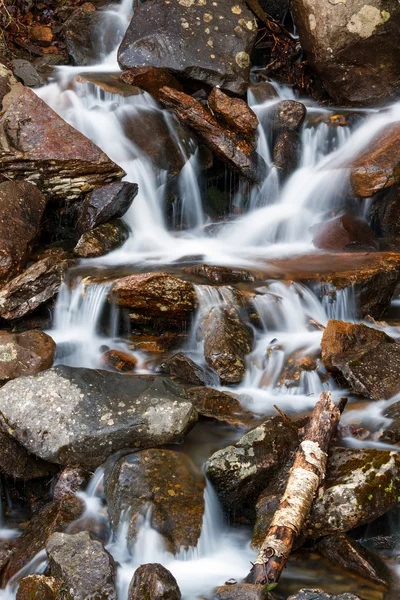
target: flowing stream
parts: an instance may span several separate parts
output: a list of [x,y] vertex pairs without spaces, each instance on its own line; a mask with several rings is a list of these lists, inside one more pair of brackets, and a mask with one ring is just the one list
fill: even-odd
[[[215,224],[204,208],[204,188],[201,184],[199,151],[195,139],[182,140],[176,120],[146,93],[126,97],[108,92],[93,83],[75,81],[78,73],[118,72],[116,50],[129,21],[132,0],[124,0],[118,8],[107,13],[115,48],[99,48],[99,64],[90,68],[60,67],[51,82],[37,92],[57,113],[101,147],[107,155],[126,171],[126,180],[139,184],[139,193],[124,218],[130,229],[130,237],[121,248],[101,258],[82,261],[79,268],[71,271],[58,296],[53,330],[49,332],[57,343],[57,362],[66,365],[99,368],[104,346],[132,351],[120,332],[118,310],[107,305],[108,284],[93,282],[87,273],[110,273],[117,267],[131,272],[157,269],[175,272],[187,257],[198,256],[208,264],[255,268],[274,258],[314,252],[310,231],[312,225],[330,218],[334,211],[340,211],[347,184],[346,164],[363,149],[382,127],[400,119],[400,103],[383,112],[365,111],[358,125],[337,127],[330,124],[329,116],[336,113],[307,101],[308,113],[301,134],[302,149],[299,167],[284,185],[280,185],[271,157],[271,139],[266,116],[274,101],[257,104],[251,96],[249,102],[259,118],[258,150],[270,169],[263,184],[250,190],[239,189],[233,201],[232,213],[227,221]],[[287,387],[283,382],[288,357],[294,353],[316,356],[322,333],[319,327],[310,328],[310,321],[322,325],[330,318],[355,320],[355,301],[351,288],[337,292],[334,300],[300,284],[275,280],[257,288],[252,303],[258,318],[253,352],[248,356],[245,380],[233,390],[239,394],[244,407],[263,415],[274,414],[275,403],[287,413],[301,413],[312,408],[322,390],[331,389],[334,394],[343,394],[322,369],[303,371],[297,386]],[[110,534],[108,548],[120,565],[118,571],[118,600],[126,600],[130,581],[137,566],[145,562],[161,562],[176,576],[185,600],[194,600],[232,577],[239,579],[246,575],[255,553],[250,549],[251,532],[245,527],[232,527],[224,521],[215,493],[207,482],[202,533],[197,547],[174,557],[164,549],[159,535],[151,528],[149,516],[145,517],[133,554],[127,548],[127,523],[123,519],[117,537]],[[142,111],[150,111],[165,121],[172,140],[185,163],[178,180],[178,197],[173,208],[172,221],[168,225],[164,210],[167,190],[167,173],[153,166],[151,159],[129,138],[125,125],[128,121],[140,128]],[[347,591],[346,582],[342,575],[329,573],[329,567],[314,567],[311,559],[309,568],[291,565],[285,576],[287,590],[327,583],[327,591]],[[227,427],[206,433],[204,423],[188,436],[184,448],[199,465],[213,451],[240,437],[240,432]],[[84,496],[87,508],[84,517],[96,520],[107,529],[102,486],[103,469],[99,468]],[[196,285],[200,310],[222,303],[235,305],[233,288]],[[344,423],[382,421],[382,410],[388,403],[381,402],[345,412]],[[44,568],[43,552],[10,582],[0,599],[14,599],[19,578],[30,572],[38,572]],[[195,323],[181,349],[205,367],[201,344],[195,339]],[[147,373],[151,368],[143,352],[135,352],[139,372]],[[17,531],[6,527],[0,511],[0,538],[13,537]],[[373,588],[364,587],[365,599],[382,598]],[[364,207],[353,200],[352,210],[363,216]],[[281,98],[290,97],[290,91],[276,87]]]

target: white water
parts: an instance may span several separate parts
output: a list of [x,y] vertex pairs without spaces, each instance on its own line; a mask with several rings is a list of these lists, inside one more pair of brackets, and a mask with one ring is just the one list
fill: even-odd
[[[79,68],[59,68],[56,80],[40,90],[39,95],[68,122],[89,137],[126,171],[126,180],[139,183],[139,194],[125,217],[132,234],[123,247],[105,257],[85,262],[98,268],[119,265],[167,265],[186,256],[201,255],[204,262],[237,266],[254,266],[271,258],[314,251],[309,230],[312,225],[329,217],[332,210],[340,209],[347,185],[346,165],[364,148],[382,127],[400,119],[400,103],[383,113],[373,113],[358,128],[333,127],[324,122],[314,126],[307,124],[302,129],[302,152],[299,168],[282,188],[271,158],[271,135],[265,118],[274,101],[252,106],[260,119],[258,151],[269,167],[269,175],[259,188],[255,187],[246,195],[246,185],[239,186],[232,204],[246,213],[221,227],[211,237],[203,227],[211,222],[203,209],[204,191],[198,182],[199,168],[197,145],[193,138],[188,145],[181,140],[174,118],[165,111],[146,93],[128,97],[101,91],[92,84],[75,82]],[[298,284],[267,281],[254,298],[253,307],[259,318],[253,351],[248,358],[245,380],[233,390],[240,393],[243,405],[257,413],[272,414],[274,404],[289,413],[311,409],[320,392],[327,387],[337,393],[332,380],[327,380],[323,371],[304,371],[295,387],[280,380],[288,358],[295,352],[318,358],[321,331],[310,326],[310,320],[325,326],[328,318],[353,319],[355,312],[354,293],[350,288],[319,300],[318,293]],[[244,576],[254,555],[249,546],[250,534],[246,529],[228,527],[222,518],[218,502],[211,487],[207,483],[202,534],[197,547],[175,557],[166,552],[159,535],[151,527],[151,514],[145,519],[133,553],[128,552],[126,520],[107,547],[121,565],[118,571],[118,600],[125,600],[134,569],[143,562],[161,562],[176,576],[185,600],[192,600],[231,578]],[[119,314],[107,305],[108,286],[78,279],[63,285],[57,300],[54,329],[51,333],[58,345],[58,363],[99,368],[103,346],[127,349],[124,340],[117,337]],[[139,127],[142,110],[152,111],[165,121],[176,147],[186,161],[179,177],[179,206],[174,206],[174,230],[168,231],[164,211],[167,174],[157,170],[149,159],[127,136],[123,123],[129,120]],[[105,519],[102,498],[102,472],[99,468],[83,498],[87,501],[84,518]],[[201,311],[216,305],[236,303],[231,287],[196,286]],[[379,421],[387,403],[376,403],[373,407],[345,413],[343,424]],[[28,573],[43,571],[45,558],[42,552],[0,594],[1,599],[14,600],[18,580]],[[84,68],[85,72],[117,71],[116,50],[99,48],[100,63],[97,67]],[[110,11],[110,20],[121,35],[128,22],[132,0],[124,0],[118,11]],[[202,346],[196,339],[196,320],[183,350],[204,366]],[[323,116],[330,111],[309,105],[308,117]],[[282,99],[293,96],[290,89],[276,87]],[[0,529],[0,538],[15,535],[9,530]],[[373,442],[359,442],[365,446]],[[358,444],[352,439],[346,443]]]

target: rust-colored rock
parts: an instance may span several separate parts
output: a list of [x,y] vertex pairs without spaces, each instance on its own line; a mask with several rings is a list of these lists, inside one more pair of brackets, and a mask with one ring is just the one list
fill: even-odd
[[246,281],[253,282],[257,279],[254,274],[246,270],[229,267],[204,264],[197,264],[183,269],[184,272],[199,277],[208,281],[213,284],[219,284],[236,283]]
[[124,71],[120,77],[123,82],[137,87],[149,93],[157,100],[159,100],[159,92],[162,87],[166,86],[175,89],[179,91],[183,91],[183,86],[178,81],[167,69],[150,66],[137,66]]
[[68,267],[69,262],[58,255],[46,257],[33,264],[18,276],[6,284],[0,291],[0,315],[3,319],[10,320],[23,317],[55,296],[59,290],[64,274]]
[[102,256],[113,250],[123,245],[129,236],[129,230],[122,220],[117,219],[111,222],[104,223],[85,233],[80,237],[73,251],[74,255],[81,258],[90,258]]
[[311,232],[313,236],[313,243],[316,248],[327,251],[336,252],[361,251],[363,250],[372,251],[379,250],[379,243],[373,232],[365,220],[350,214],[345,214],[330,220],[311,226]]
[[44,25],[36,24],[31,28],[30,32],[30,36],[33,41],[39,45],[46,47],[51,46],[53,39],[53,35],[52,31],[50,27]]
[[252,146],[233,132],[219,124],[209,111],[196,99],[184,93],[165,86],[160,91],[160,99],[164,106],[176,114],[179,120],[185,125],[192,129],[198,138],[203,142],[219,157],[230,164],[239,174],[255,183],[260,182],[265,175],[266,165],[259,155],[255,153]]
[[353,192],[355,195],[365,198],[372,196],[379,191],[400,182],[400,123],[393,123],[379,132],[368,145],[368,147],[350,164],[351,174],[350,178]]
[[111,369],[121,373],[127,373],[136,371],[137,360],[134,356],[126,352],[115,350],[108,350],[102,355],[102,359],[105,364],[105,366],[111,368]]
[[188,397],[199,414],[205,417],[214,419],[228,424],[234,426],[245,427],[254,426],[257,421],[256,416],[243,408],[240,402],[240,396],[235,394],[231,394],[207,387],[196,387],[188,389],[187,393]]
[[43,575],[29,575],[21,580],[18,588],[16,600],[60,600],[61,596],[60,595],[62,584],[61,582],[52,577],[47,577]]
[[0,381],[7,381],[22,376],[35,374],[51,367],[53,363],[55,353],[56,345],[52,338],[40,330],[32,330],[21,333],[14,334],[7,331],[0,331]]
[[214,87],[209,96],[208,103],[215,116],[227,125],[231,130],[241,134],[251,139],[255,133],[259,123],[256,115],[244,100],[238,98],[230,97],[217,87]]
[[30,251],[32,243],[40,231],[40,226],[47,200],[36,186],[26,182],[6,181],[0,184],[0,280],[7,280],[18,272],[24,265]]
[[137,535],[145,505],[152,508],[151,517],[151,526],[161,534],[169,551],[176,553],[183,547],[196,546],[201,530],[204,507],[203,494],[205,481],[203,477],[194,465],[189,457],[180,452],[158,449],[149,449],[125,456],[118,460],[113,467],[106,467],[105,480],[105,491],[107,499],[109,515],[114,529],[118,527],[122,512],[129,508],[129,544],[133,545]]
[[23,179],[36,184],[47,196],[64,200],[78,198],[82,194],[116,180],[124,175],[123,170],[109,159],[95,144],[68,124],[29,88],[24,88],[21,94],[10,104],[0,119],[0,126],[4,134],[0,138],[0,159],[3,175],[11,179]]

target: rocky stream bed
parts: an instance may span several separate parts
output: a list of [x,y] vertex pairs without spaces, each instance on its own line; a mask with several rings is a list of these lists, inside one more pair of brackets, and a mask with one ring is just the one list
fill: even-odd
[[389,0],[0,0],[0,600],[397,600],[400,595],[400,4]]

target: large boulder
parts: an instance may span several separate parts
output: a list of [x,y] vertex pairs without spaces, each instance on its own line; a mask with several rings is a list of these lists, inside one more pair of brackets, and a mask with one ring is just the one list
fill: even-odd
[[231,515],[252,514],[254,505],[258,496],[284,461],[295,448],[298,442],[298,435],[296,427],[283,420],[280,416],[269,418],[261,425],[248,432],[235,444],[219,450],[210,457],[206,464],[206,473],[213,485],[224,507]]
[[319,75],[326,89],[334,101],[342,105],[374,105],[388,102],[397,96],[400,73],[400,59],[398,43],[400,28],[400,7],[396,0],[351,0],[335,2],[328,0],[293,0],[292,9],[301,44],[311,65]]
[[137,8],[118,52],[118,61],[122,69],[144,66],[164,67],[178,73],[213,86],[218,86],[239,94],[244,93],[249,82],[250,56],[257,34],[257,26],[254,16],[243,0],[239,0],[234,4],[226,0],[222,0],[215,6],[202,1],[197,2],[177,0],[150,0]]
[[0,161],[2,165],[2,174],[11,179],[24,179],[37,185],[47,196],[64,200],[79,198],[82,194],[117,180],[124,175],[124,171],[107,157],[95,144],[67,123],[29,88],[23,88],[22,92],[8,107],[1,117],[0,126],[2,133],[0,137]]
[[95,190],[90,194],[86,195],[79,212],[78,223],[79,233],[82,234],[96,227],[113,219],[121,218],[127,211],[131,205],[138,192],[138,184],[127,182],[117,182]]
[[66,256],[62,253],[48,256],[34,263],[19,275],[7,283],[0,291],[0,316],[6,320],[11,320],[23,317],[48,301],[55,297],[61,285],[65,273],[71,261],[66,260]]
[[181,594],[177,582],[171,573],[164,567],[160,564],[155,563],[153,564],[143,564],[135,572],[134,577],[130,585],[128,595],[128,600],[142,600],[149,597],[149,600],[181,600]]
[[169,380],[152,376],[126,376],[105,371],[59,366],[35,376],[21,377],[4,385],[0,390],[0,400],[1,422],[8,426],[10,434],[30,452],[47,461],[67,466],[97,467],[114,452],[129,447],[147,447],[167,443],[181,442],[185,434],[196,422],[197,414],[190,402],[180,397],[181,388]]
[[174,553],[179,553],[181,547],[187,548],[196,546],[201,531],[204,508],[203,492],[205,483],[202,475],[196,468],[189,457],[180,452],[160,449],[149,449],[125,456],[118,460],[114,466],[105,468],[105,491],[110,519],[114,529],[118,528],[122,516],[127,510],[129,515],[129,545],[133,547],[146,513],[151,509],[151,526],[160,533],[168,550]]
[[375,251],[379,250],[379,243],[373,232],[365,220],[350,214],[345,214],[327,221],[313,225],[310,230],[313,236],[313,243],[316,248],[331,252],[338,252],[359,251],[363,250],[370,251]]
[[56,533],[49,539],[46,546],[51,574],[57,579],[62,581],[71,596],[75,600],[87,600],[91,598],[98,600],[117,600],[116,583],[116,565],[114,560],[98,540],[92,539],[88,532],[82,532],[73,535]]
[[379,132],[368,145],[353,161],[350,166],[350,177],[352,190],[355,195],[365,198],[371,197],[379,191],[400,182],[400,123],[394,123]]
[[217,306],[212,308],[206,317],[202,320],[198,332],[198,338],[204,340],[204,353],[207,363],[215,370],[223,384],[233,384],[242,382],[246,369],[245,358],[252,350],[254,335],[253,330],[243,322],[236,307]]
[[32,330],[21,333],[13,334],[6,331],[0,331],[0,381],[7,381],[21,376],[36,374],[51,367],[53,363],[55,353],[56,345],[52,338],[40,330]]
[[0,184],[0,280],[7,280],[18,272],[23,266],[28,256],[33,242],[40,230],[40,225],[47,201],[43,195],[36,186],[26,182],[6,181]]
[[400,382],[398,376],[400,368],[400,345],[392,338],[383,332],[362,324],[357,324],[334,320],[330,320],[325,328],[321,342],[322,350],[322,359],[327,370],[342,373],[354,392],[364,395],[374,400],[389,399],[400,391]]
[[163,87],[160,91],[160,99],[165,107],[175,113],[181,123],[192,129],[196,136],[214,152],[216,156],[227,162],[242,176],[254,183],[258,183],[263,180],[266,172],[266,166],[263,160],[254,150],[254,145],[245,140],[229,128],[222,126],[200,101],[191,96],[168,87]]

